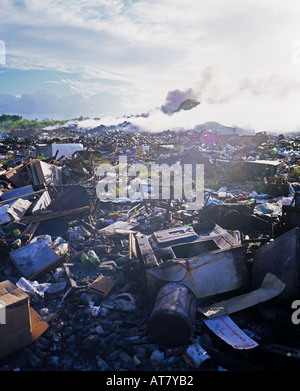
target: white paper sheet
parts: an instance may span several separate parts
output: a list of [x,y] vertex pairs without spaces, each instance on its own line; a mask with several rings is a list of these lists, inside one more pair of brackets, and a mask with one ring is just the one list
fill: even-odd
[[228,315],[225,316],[223,316],[211,319],[204,320],[204,323],[219,337],[234,348],[237,349],[251,349],[259,345],[242,331],[231,319]]

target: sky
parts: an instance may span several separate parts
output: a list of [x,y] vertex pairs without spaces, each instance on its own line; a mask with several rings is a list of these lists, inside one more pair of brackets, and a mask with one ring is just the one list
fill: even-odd
[[[157,130],[179,126],[191,127],[209,121],[216,121],[228,126],[234,125],[262,131],[300,131],[299,106],[300,102],[300,4],[298,0],[279,1],[272,0],[44,0],[0,0],[0,113],[23,115],[26,119],[43,118],[67,120],[78,117],[100,118],[107,122],[126,116],[135,116],[131,121],[142,127]],[[171,114],[180,101],[188,98],[197,99],[201,104],[189,111]]]

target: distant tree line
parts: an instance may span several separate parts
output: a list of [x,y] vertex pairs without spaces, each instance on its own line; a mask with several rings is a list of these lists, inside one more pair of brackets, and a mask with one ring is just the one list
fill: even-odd
[[25,119],[21,116],[17,115],[2,114],[0,117],[0,130],[5,132],[9,132],[11,130],[21,129],[24,130],[34,130],[34,129],[38,130],[48,126],[52,126],[58,124],[62,124],[66,121],[52,120],[46,118],[42,120],[34,119],[31,120]]
[[0,123],[11,121],[14,122],[22,120],[22,116],[14,115],[2,114],[0,117]]

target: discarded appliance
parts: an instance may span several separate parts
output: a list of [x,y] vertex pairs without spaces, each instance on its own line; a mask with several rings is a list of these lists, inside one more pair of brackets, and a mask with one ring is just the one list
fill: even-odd
[[161,286],[166,283],[173,282],[182,284],[191,289],[197,298],[201,298],[220,293],[241,289],[247,289],[249,282],[248,270],[245,257],[244,248],[232,235],[215,223],[197,224],[197,234],[192,226],[184,226],[155,232],[151,235],[146,235],[139,233],[135,234],[136,241],[132,241],[132,253],[139,258],[146,268],[146,275],[150,296],[154,297]]
[[156,301],[149,320],[148,327],[149,336],[157,343],[166,346],[180,346],[185,344],[189,339],[191,335],[196,311],[196,298],[192,291],[187,287],[181,284],[173,283],[168,283],[159,290]]
[[2,305],[0,308],[0,359],[30,344],[47,330],[48,326],[30,306],[29,296],[10,281],[6,280],[1,282],[0,283],[0,302]]
[[48,266],[58,259],[59,257],[44,241],[40,240],[17,249],[10,252],[10,258],[11,260],[24,277],[30,280],[36,273]]
[[251,276],[251,289],[258,289],[262,283],[265,276],[268,272],[275,274],[286,286],[282,293],[273,300],[280,301],[289,297],[297,295],[299,292],[299,244],[299,228],[296,227],[275,239],[275,240],[264,245],[254,252]]
[[74,144],[70,143],[62,144],[53,144],[55,143],[47,145],[48,144],[40,145],[39,144],[38,149],[39,153],[42,153],[45,157],[50,158],[56,156],[56,160],[63,156],[67,157],[72,156],[75,152],[83,150],[83,145],[79,143]]
[[245,160],[244,163],[244,167],[249,176],[249,178],[266,177],[273,177],[276,175],[279,168],[283,163],[282,161],[272,160]]
[[35,185],[43,183],[47,185],[52,184],[57,185],[62,184],[62,168],[39,160],[37,160],[32,164],[30,165],[33,179],[33,181]]

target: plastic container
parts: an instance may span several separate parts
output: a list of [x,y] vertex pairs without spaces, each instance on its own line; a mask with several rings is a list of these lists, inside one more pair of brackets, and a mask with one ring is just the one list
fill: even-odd
[[88,264],[89,262],[89,256],[84,252],[82,252],[80,256],[80,259],[83,264]]
[[89,256],[89,261],[94,267],[98,267],[100,264],[101,263],[97,255],[94,250],[89,250],[87,253],[88,258]]
[[19,229],[15,229],[13,232],[14,237],[17,238],[21,235],[21,231]]
[[21,239],[16,239],[12,244],[12,248],[15,249],[17,249],[21,247],[22,243]]

